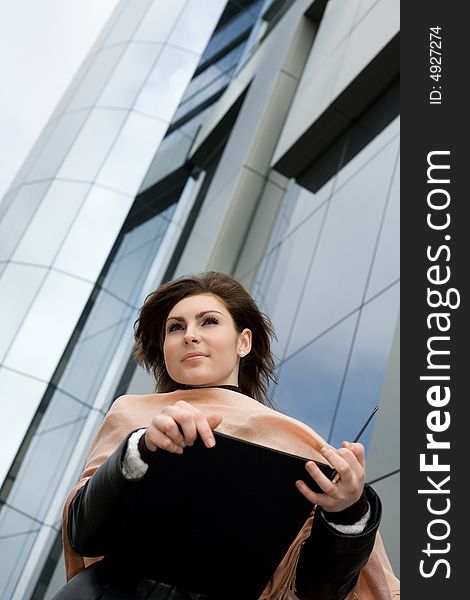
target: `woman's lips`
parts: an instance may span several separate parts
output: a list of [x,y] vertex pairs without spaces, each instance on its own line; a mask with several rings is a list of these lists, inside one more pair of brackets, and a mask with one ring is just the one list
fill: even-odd
[[183,362],[196,362],[204,358],[206,358],[206,356],[202,354],[191,354],[186,356],[185,356],[182,361]]

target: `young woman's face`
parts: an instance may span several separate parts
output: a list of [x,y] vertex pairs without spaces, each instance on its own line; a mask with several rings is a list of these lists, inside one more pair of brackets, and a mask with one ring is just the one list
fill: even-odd
[[166,322],[163,349],[165,364],[170,377],[177,383],[196,386],[219,385],[225,384],[238,385],[238,372],[240,352],[248,353],[251,348],[251,330],[245,329],[240,333],[236,330],[232,316],[219,298],[210,294],[200,294],[182,299],[171,309]]

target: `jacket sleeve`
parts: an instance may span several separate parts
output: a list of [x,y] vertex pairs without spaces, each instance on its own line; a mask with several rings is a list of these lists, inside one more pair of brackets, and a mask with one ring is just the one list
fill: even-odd
[[305,542],[301,550],[296,575],[296,594],[300,600],[344,600],[356,583],[361,569],[366,563],[372,551],[381,517],[382,508],[380,500],[374,489],[367,485],[365,489],[371,512],[369,522],[362,533],[353,535],[344,534],[335,529],[320,515],[314,519],[310,536]]
[[109,552],[117,535],[118,531],[132,497],[133,490],[140,480],[129,480],[125,478],[121,470],[122,460],[127,448],[128,435],[109,457],[105,460],[88,480],[85,485],[78,490],[69,507],[67,526],[67,534],[71,547],[77,554],[88,557],[103,556]]

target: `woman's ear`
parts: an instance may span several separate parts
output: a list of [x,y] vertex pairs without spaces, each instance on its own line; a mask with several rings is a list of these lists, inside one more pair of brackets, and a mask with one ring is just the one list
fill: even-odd
[[246,356],[250,352],[252,343],[252,333],[250,329],[246,328],[241,332],[239,337],[238,352],[239,356],[242,357]]

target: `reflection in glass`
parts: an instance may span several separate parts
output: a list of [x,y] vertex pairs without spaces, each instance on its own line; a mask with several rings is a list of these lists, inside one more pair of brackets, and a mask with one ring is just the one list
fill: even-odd
[[90,407],[82,401],[75,398],[59,389],[55,389],[46,411],[41,421],[35,434],[37,437],[44,436],[52,431],[85,419],[89,413]]
[[198,63],[198,56],[181,49],[170,46],[164,46],[134,105],[134,109],[142,113],[159,119],[168,123],[175,111]]
[[[198,75],[193,78],[187,87],[181,102],[183,103],[198,94],[203,94],[205,89],[213,83],[220,79],[226,74],[224,81],[228,81],[230,76],[237,64],[243,49],[244,45],[240,44],[226,54],[220,59],[206,68]],[[206,92],[205,96],[210,97]]]
[[389,189],[392,168],[396,152],[396,143],[386,146],[383,150],[332,197],[326,221],[298,313],[291,343],[287,349],[290,354],[342,318],[349,312],[359,307],[364,296],[366,282],[372,261],[385,202]]
[[[399,285],[395,284],[362,308],[358,329],[354,342],[352,355],[339,405],[338,413],[334,425],[330,442],[336,446],[340,446],[343,440],[351,440],[375,405],[379,404],[385,375],[398,316],[399,298]],[[364,433],[361,441],[367,448],[373,428],[369,427]]]
[[81,80],[70,100],[67,111],[92,107],[96,102],[105,85],[124,51],[126,47],[125,45],[115,45],[110,47],[102,48],[95,54],[86,73]]
[[[107,328],[80,340],[74,348],[73,361],[68,363],[67,369],[60,383],[60,387],[66,392],[79,398],[89,404],[93,404],[107,369],[114,356],[115,352],[123,333],[130,330],[130,315],[137,319],[137,310],[121,305],[121,319]],[[103,309],[107,307],[106,300],[112,305],[112,299],[108,297],[101,299]]]
[[64,113],[57,122],[54,130],[49,139],[49,143],[44,147],[35,164],[27,176],[27,181],[31,181],[55,177],[59,168],[80,132],[88,116],[88,111],[84,110],[71,113]]
[[31,305],[39,288],[47,273],[47,269],[39,267],[34,267],[26,265],[17,265],[9,262],[0,280],[0,290],[5,290],[5,292],[0,294],[0,363],[3,358]]
[[[9,189],[12,190],[16,190],[28,180],[28,173],[41,155],[55,129],[58,119],[51,118],[44,127],[29,152],[10,184]],[[1,219],[1,213],[0,215],[0,221]]]
[[167,127],[165,123],[135,113],[131,113],[122,128],[116,141],[112,147],[97,177],[97,182],[101,184],[122,192],[134,195],[138,189],[157,147],[160,143]]
[[141,185],[141,190],[147,189],[156,182],[175,170],[181,167],[185,162],[189,151],[193,143],[200,126],[211,107],[205,111],[199,112],[194,118],[165,136],[161,143]]
[[[13,255],[13,260],[45,265],[51,264],[71,225],[89,189],[89,184],[58,181],[54,180],[51,184],[41,204],[34,215],[23,238]],[[43,235],[46,230],[48,235]],[[50,227],[53,222],[54,226]]]
[[[260,304],[261,309],[271,317],[279,341],[273,343],[273,352],[280,361],[285,355],[285,350],[297,309],[305,279],[305,275],[308,271],[319,233],[325,210],[325,204],[314,213],[296,230],[290,235],[283,239],[282,243],[274,247],[266,256],[260,271],[260,280],[255,297]],[[309,324],[311,320],[310,314],[305,322]],[[304,322],[304,329],[309,329]]]
[[282,363],[277,387],[274,394],[274,401],[282,411],[306,423],[326,439],[330,430],[334,412],[340,390],[349,351],[358,314],[357,313],[340,323],[291,358]]
[[221,13],[226,3],[225,0],[211,3],[201,3],[200,0],[188,0],[184,8],[174,26],[168,38],[168,43],[187,49],[198,55],[202,53]]
[[285,228],[285,235],[289,234],[305,221],[318,207],[330,197],[333,189],[334,179],[331,179],[315,193],[299,185],[292,179],[287,190],[285,202],[288,202],[291,195],[295,197],[295,204],[292,208],[288,222]]
[[[46,383],[28,377],[0,366],[0,413],[2,417],[0,421],[0,482],[3,482],[33,417],[46,388]],[[3,515],[3,510],[0,515]]]
[[167,38],[174,26],[175,21],[184,7],[186,0],[173,0],[170,2],[153,2],[140,23],[132,39],[140,41],[147,41],[164,42]]
[[367,298],[371,297],[383,289],[392,282],[397,280],[400,275],[400,166],[398,162],[393,181],[387,206],[383,225],[367,291]]
[[[62,389],[89,404],[93,404],[104,375],[114,357],[116,348],[122,336],[132,330],[132,325],[137,317],[138,305],[142,296],[143,284],[160,245],[176,206],[172,205],[163,212],[133,228],[124,235],[119,248],[102,283],[100,292],[94,303],[59,384]],[[83,373],[87,373],[87,377],[83,378]]]
[[131,2],[126,2],[118,3],[116,8],[111,17],[114,21],[108,23],[111,30],[108,34],[105,41],[105,45],[113,45],[120,42],[128,42],[130,38],[134,37],[136,29],[149,11],[149,6],[159,6],[160,8],[167,3],[157,2],[153,0],[141,0],[137,3]]
[[95,108],[91,111],[89,119],[85,123],[60,169],[58,174],[59,178],[86,181],[93,181],[101,165],[118,134],[121,127],[128,114],[124,111]]
[[20,475],[9,497],[9,504],[29,515],[40,520],[44,519],[56,492],[82,429],[86,414],[59,426],[47,429],[43,429],[42,433],[36,432],[29,449],[28,460],[21,470]]
[[4,364],[13,369],[19,370],[46,381],[50,379],[64,350],[92,288],[91,284],[74,278],[50,271],[40,290],[32,307],[23,323],[21,328],[5,358]]
[[374,155],[382,151],[383,148],[399,135],[400,125],[400,117],[396,118],[384,129],[368,144],[362,148],[360,152],[353,157],[339,172],[337,178],[336,187],[339,188],[368,162],[373,159]]
[[9,191],[6,192],[2,198],[0,195],[0,223],[5,213],[9,210],[9,209],[14,200],[16,194],[18,190],[10,187]]
[[134,304],[138,301],[140,291],[156,252],[167,229],[172,215],[177,204],[166,210],[164,215],[159,215],[145,222],[138,227],[126,234],[125,239],[109,271],[103,284],[103,288],[127,303]]
[[228,45],[229,42],[248,32],[256,20],[257,15],[263,4],[262,0],[254,3],[222,27],[217,30],[211,38],[206,48],[202,57],[201,62],[207,62],[219,52]]
[[40,524],[8,507],[4,505],[0,514],[0,555],[2,558],[0,562],[0,597],[5,599],[12,598],[18,578],[31,549],[40,528]]
[[110,78],[96,104],[105,107],[110,107],[127,108],[131,107],[151,68],[157,56],[161,50],[161,46],[154,44],[139,44],[131,43],[127,48]]
[[226,72],[218,73],[216,77],[211,82],[198,92],[185,100],[178,108],[173,118],[174,123],[178,121],[197,107],[210,99],[227,86],[230,81],[235,65],[232,69]]
[[107,258],[132,202],[132,198],[95,186],[91,190],[81,208],[53,265],[56,268],[89,280],[94,282],[101,270]]
[[18,191],[14,201],[5,213],[0,221],[0,260],[4,260],[8,259],[24,233],[35,211],[39,205],[50,183],[51,182],[39,182],[41,183],[27,184],[22,186]]

